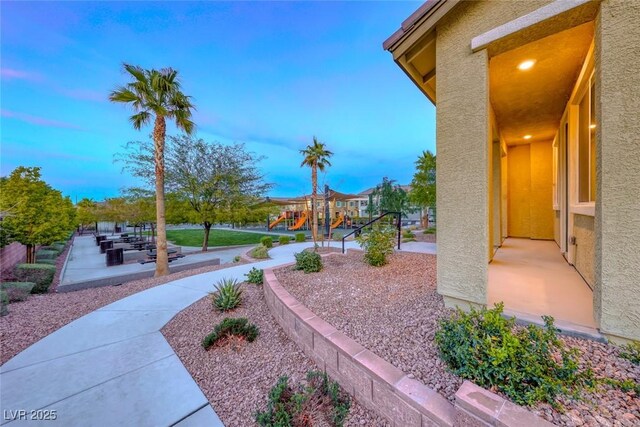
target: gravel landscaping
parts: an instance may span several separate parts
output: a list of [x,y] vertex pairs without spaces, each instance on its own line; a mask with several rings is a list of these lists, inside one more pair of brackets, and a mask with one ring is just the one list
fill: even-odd
[[[409,375],[419,380],[452,401],[455,392],[463,381],[447,371],[433,340],[439,319],[449,314],[436,290],[436,257],[432,255],[407,253],[397,253],[391,256],[387,265],[377,268],[364,264],[362,252],[351,251],[345,256],[331,256],[324,259],[325,268],[319,273],[308,274],[285,267],[275,271],[280,283],[294,296],[320,317]],[[640,426],[640,399],[631,392],[626,393],[603,386],[595,393],[584,393],[582,401],[566,400],[561,402],[567,409],[562,413],[546,405],[539,405],[533,411],[558,425],[575,426]],[[562,337],[566,344],[580,349],[582,367],[590,363],[597,377],[605,377],[640,381],[640,368],[617,356],[619,350],[615,346],[576,338]]]
[[[163,334],[206,396],[223,423],[229,427],[255,425],[253,414],[265,408],[269,391],[276,383],[279,377],[285,375],[290,376],[290,383],[296,383],[305,378],[307,371],[318,368],[286,335],[269,312],[260,286],[244,284],[245,293],[242,306],[226,314],[213,311],[210,298],[203,298],[181,312],[162,329]],[[225,345],[213,346],[206,352],[201,345],[202,340],[224,317],[246,317],[260,328],[260,335],[252,344],[242,340],[229,340]],[[383,426],[389,424],[353,401],[346,426]]]
[[[218,266],[209,266],[180,272],[159,278],[149,278],[128,282],[119,286],[109,286],[64,293],[51,293],[36,295],[31,295],[27,301],[11,303],[9,307],[9,314],[0,318],[0,364],[4,364],[9,359],[44,337],[74,320],[99,308],[140,291],[184,277],[230,267],[231,263]],[[63,258],[64,253],[58,259],[58,263]]]

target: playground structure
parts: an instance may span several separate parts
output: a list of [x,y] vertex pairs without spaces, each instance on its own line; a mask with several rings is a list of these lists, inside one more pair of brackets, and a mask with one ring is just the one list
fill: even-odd
[[[282,206],[283,209],[278,217],[273,220],[269,218],[267,224],[269,230],[277,229],[290,231],[305,230],[311,230],[312,208],[311,199],[309,195],[292,198],[270,198],[264,201],[273,205]],[[347,201],[356,198],[356,195],[340,193],[325,187],[325,193],[317,195],[316,206],[318,214],[318,223],[319,229],[324,230],[328,233],[328,229],[334,230],[338,228],[351,228],[352,224],[351,218],[348,214],[347,209]]]

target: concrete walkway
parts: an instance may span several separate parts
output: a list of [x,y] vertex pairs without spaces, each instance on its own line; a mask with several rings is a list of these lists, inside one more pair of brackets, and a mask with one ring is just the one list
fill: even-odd
[[[76,426],[223,426],[210,404],[159,330],[178,313],[213,290],[213,284],[224,277],[244,280],[244,276],[250,269],[271,267],[294,261],[293,254],[314,244],[307,242],[280,246],[269,251],[272,259],[188,277],[146,290],[115,302],[82,317],[49,335],[17,355],[0,367],[0,411],[3,415],[0,424],[18,425],[38,423],[30,419],[33,411],[55,411],[56,421],[48,421],[46,425]],[[357,242],[347,242],[346,248],[357,248]],[[339,247],[340,243],[332,242],[331,246]]]

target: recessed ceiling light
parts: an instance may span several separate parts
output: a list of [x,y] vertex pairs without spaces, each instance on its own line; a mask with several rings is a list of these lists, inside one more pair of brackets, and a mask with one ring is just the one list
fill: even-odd
[[592,124],[588,127],[591,129],[595,129],[596,128],[596,124]]
[[527,60],[522,62],[518,65],[518,69],[523,71],[532,68],[535,63],[535,61],[533,60]]
[[532,137],[532,135],[531,135],[527,134],[529,135],[525,135],[522,137],[526,140],[531,139]]

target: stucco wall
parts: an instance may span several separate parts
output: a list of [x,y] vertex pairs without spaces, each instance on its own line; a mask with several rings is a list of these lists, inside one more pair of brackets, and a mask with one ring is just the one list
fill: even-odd
[[554,240],[558,245],[559,246],[561,245],[560,236],[560,211],[554,211]]
[[637,116],[640,109],[640,74],[637,69],[640,62],[640,2],[604,0],[596,20],[595,61],[596,76],[597,132],[597,151],[596,240],[596,291],[594,295],[594,307],[601,331],[609,335],[640,340],[640,194],[640,121]]
[[531,238],[536,239],[544,239],[549,240],[553,239],[553,220],[554,216],[553,205],[553,151],[552,142],[537,142],[530,144],[531,195],[530,204]]
[[595,241],[594,218],[590,216],[580,215],[574,215],[574,221],[573,234],[576,238],[575,255],[575,267],[593,290],[595,285]]
[[527,238],[531,237],[530,204],[531,185],[530,152],[529,144],[517,146],[509,147],[507,156],[509,164],[508,187],[508,228],[509,236],[514,237],[523,237]]
[[530,2],[466,2],[459,5],[437,25],[436,55],[437,83],[437,114],[438,188],[437,203],[439,227],[438,232],[438,259],[437,264],[438,290],[445,298],[445,303],[450,305],[464,301],[486,305],[487,272],[490,248],[489,226],[489,173],[491,133],[489,124],[488,61],[486,49],[473,54],[470,49],[471,38],[536,9],[550,1]]

